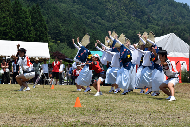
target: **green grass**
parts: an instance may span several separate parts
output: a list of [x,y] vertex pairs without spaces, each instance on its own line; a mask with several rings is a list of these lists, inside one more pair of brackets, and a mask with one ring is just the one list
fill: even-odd
[[[140,94],[139,91],[141,90],[136,90],[124,96],[119,94],[108,93],[110,86],[101,86],[101,91],[103,92],[103,96],[93,97],[96,92],[92,87],[92,92],[88,93],[80,92],[76,92],[76,87],[71,85],[67,86],[68,85],[62,86],[56,85],[54,90],[50,89],[50,86],[37,86],[34,90],[30,84],[31,91],[29,92],[15,91],[20,88],[19,85],[6,85],[0,85],[0,126],[190,126],[190,84],[180,84],[176,85],[176,92],[175,96],[178,101],[170,102],[164,99],[167,97],[163,92],[160,96],[154,97],[148,95]],[[75,102],[77,97],[79,97],[82,107],[80,108],[74,108]]]

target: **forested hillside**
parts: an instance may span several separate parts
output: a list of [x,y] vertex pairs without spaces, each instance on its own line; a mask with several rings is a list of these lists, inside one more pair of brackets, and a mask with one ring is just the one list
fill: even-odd
[[[149,31],[153,31],[157,37],[171,32],[177,35],[189,44],[190,42],[190,10],[188,4],[182,4],[178,3],[173,0],[19,0],[22,5],[23,12],[26,15],[22,23],[29,21],[29,25],[23,25],[29,27],[31,32],[27,35],[31,35],[30,39],[24,38],[20,38],[24,41],[35,41],[38,39],[42,42],[49,42],[49,46],[51,51],[59,51],[63,53],[72,59],[77,52],[72,43],[71,39],[74,38],[80,37],[80,40],[87,32],[91,37],[91,42],[89,46],[91,50],[95,50],[94,46],[95,40],[100,39],[103,43],[108,30],[115,30],[119,34],[124,33],[126,37],[130,39],[132,43],[138,42],[138,38],[136,34],[139,32]],[[8,33],[2,37],[0,39],[18,40],[16,38],[15,31],[20,28],[12,30],[13,34]],[[10,9],[14,8],[15,1],[12,1],[10,8],[3,12],[5,16],[8,13],[14,13],[17,12]],[[39,11],[40,10],[43,17],[39,18],[32,16],[33,12],[35,15],[35,9]],[[34,24],[37,24],[38,20],[43,24],[39,26],[40,28]],[[47,26],[47,30],[43,23],[43,18]],[[13,22],[20,14],[15,15]],[[13,23],[6,22],[10,24],[10,30]],[[2,25],[0,29],[4,33],[5,29],[2,30]],[[0,0],[1,1],[10,1],[8,0]],[[49,32],[45,35],[45,31]],[[41,35],[45,38],[40,38]],[[39,17],[41,17],[39,13]],[[21,36],[21,32],[19,36]],[[43,33],[42,35],[39,33]],[[42,32],[40,30],[44,31]]]

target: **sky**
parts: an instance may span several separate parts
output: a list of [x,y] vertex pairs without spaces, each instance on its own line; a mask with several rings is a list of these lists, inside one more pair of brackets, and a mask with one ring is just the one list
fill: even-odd
[[174,0],[174,1],[182,3],[187,3],[190,7],[190,0]]

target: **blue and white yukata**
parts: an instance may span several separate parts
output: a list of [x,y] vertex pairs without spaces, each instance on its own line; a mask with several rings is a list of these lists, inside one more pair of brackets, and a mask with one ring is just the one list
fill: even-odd
[[[91,84],[92,74],[92,70],[89,70],[89,65],[85,65],[83,69],[81,71],[77,79],[77,84],[83,86],[89,86]],[[88,57],[91,53],[89,50],[84,47],[85,46],[80,45],[81,47],[82,48],[78,48],[78,52],[75,58],[76,59],[82,63],[85,63],[86,62]]]
[[128,91],[129,84],[131,83],[131,78],[130,76],[132,63],[131,62],[131,55],[132,57],[131,51],[127,48],[121,43],[118,40],[118,44],[119,42],[121,46],[120,49],[120,62],[121,64],[119,65],[122,65],[120,70],[118,70],[117,75],[116,83],[120,88],[124,89],[124,93]]

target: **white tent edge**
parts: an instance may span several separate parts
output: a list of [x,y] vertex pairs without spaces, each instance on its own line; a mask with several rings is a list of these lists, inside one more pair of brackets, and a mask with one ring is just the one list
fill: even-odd
[[50,58],[49,50],[48,45],[48,43],[40,42],[32,42],[16,41],[4,40],[0,40],[0,45],[1,43],[2,47],[0,51],[0,57],[9,57],[16,54],[17,53],[17,49],[16,45],[19,44],[20,44],[20,48],[25,48],[27,50],[26,54],[29,58],[33,58],[38,57],[40,59]]

